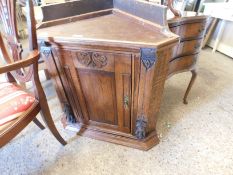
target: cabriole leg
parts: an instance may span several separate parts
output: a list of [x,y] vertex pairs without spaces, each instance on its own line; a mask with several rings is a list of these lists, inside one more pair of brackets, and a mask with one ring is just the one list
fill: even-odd
[[187,99],[187,97],[194,83],[197,76],[197,74],[196,70],[191,70],[192,76],[189,84],[186,91],[184,96],[183,101],[184,104],[188,104]]

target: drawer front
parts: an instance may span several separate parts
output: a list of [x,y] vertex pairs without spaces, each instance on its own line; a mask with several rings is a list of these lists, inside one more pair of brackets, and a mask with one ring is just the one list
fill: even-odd
[[172,74],[180,72],[189,70],[190,69],[195,65],[197,60],[198,54],[193,55],[180,57],[175,59],[170,62],[169,61],[169,65],[168,76],[172,75]]
[[200,23],[196,23],[186,24],[170,28],[171,31],[176,34],[180,36],[181,37],[181,41],[186,39],[190,39],[201,38],[204,36],[205,28],[206,23],[204,22]]
[[63,70],[63,82],[66,81],[66,86],[68,97],[77,116],[81,121],[81,122],[90,127],[102,128],[119,131],[126,133],[131,133],[131,58],[131,54],[118,54],[106,52],[102,52],[87,50],[57,50],[60,64]]
[[190,55],[198,53],[200,51],[202,39],[199,39],[197,40],[183,41],[176,45],[176,47],[174,47],[170,61],[175,58],[178,57]]

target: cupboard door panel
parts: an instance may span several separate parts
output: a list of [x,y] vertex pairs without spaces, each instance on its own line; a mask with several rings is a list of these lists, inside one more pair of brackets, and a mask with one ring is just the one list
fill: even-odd
[[131,54],[126,54],[116,53],[79,50],[71,50],[73,51],[62,50],[62,52],[58,53],[59,62],[64,71],[60,73],[62,80],[67,80],[65,84],[67,92],[66,92],[72,107],[79,122],[91,127],[98,128],[113,129],[120,132],[129,133],[131,132],[131,109],[132,105],[131,102],[133,98],[132,95],[132,71],[131,73],[132,65],[132,58]]
[[123,99],[124,103],[123,107],[124,105],[123,116],[124,120],[123,121],[123,127],[128,128],[130,128],[131,121],[130,120],[130,116],[131,110],[130,111],[131,102],[130,104],[131,100],[130,98],[131,90],[131,76],[129,74],[125,74],[124,76],[123,74]]
[[116,96],[115,91],[116,93],[115,86],[114,73],[109,72],[90,70],[86,71],[88,70],[79,69],[78,72],[81,82],[82,91],[84,96],[89,116],[89,120],[104,123],[113,125],[117,125],[117,115]]
[[118,54],[114,56],[115,60],[115,78],[116,84],[117,102],[118,120],[119,130],[129,133],[130,132],[131,124],[131,82],[131,56],[129,55]]

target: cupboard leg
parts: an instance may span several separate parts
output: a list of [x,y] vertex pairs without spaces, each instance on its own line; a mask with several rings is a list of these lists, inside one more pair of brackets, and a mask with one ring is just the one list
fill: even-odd
[[197,74],[196,70],[193,70],[191,71],[192,75],[191,79],[186,91],[184,96],[183,101],[184,104],[188,104],[187,99],[187,97],[194,83],[197,76]]

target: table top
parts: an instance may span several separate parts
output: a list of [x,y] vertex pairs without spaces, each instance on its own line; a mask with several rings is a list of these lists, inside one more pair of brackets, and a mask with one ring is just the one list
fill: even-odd
[[[155,46],[162,42],[164,42],[173,39],[178,39],[178,37],[171,33],[167,34],[163,33],[161,29],[158,25],[151,23],[151,22],[147,24],[144,20],[137,19],[124,13],[117,11],[110,11],[101,15],[97,13],[91,15],[91,17],[87,15],[81,19],[69,18],[61,20],[57,20],[53,22],[45,23],[37,30],[38,38],[53,38],[53,40],[59,39],[80,40],[89,40],[110,42],[119,43],[138,44],[147,45],[151,45]],[[77,18],[81,18],[78,15]],[[85,16],[84,14],[80,16]]]
[[202,13],[199,13],[191,11],[185,11],[181,12],[181,16],[174,16],[174,14],[172,12],[168,11],[167,16],[167,20],[170,27],[186,23],[191,23],[200,22],[207,19],[208,17],[209,16]]

